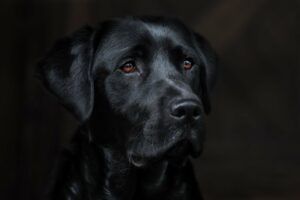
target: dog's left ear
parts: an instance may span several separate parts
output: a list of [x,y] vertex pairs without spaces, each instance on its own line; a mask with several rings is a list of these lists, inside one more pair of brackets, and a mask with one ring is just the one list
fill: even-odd
[[93,81],[91,75],[91,64],[93,53],[92,37],[94,30],[90,26],[85,26],[67,37],[58,40],[48,53],[38,64],[37,72],[38,78],[40,78],[48,89],[56,96],[63,105],[75,115],[75,117],[81,121],[85,121],[90,115],[93,109],[94,91]]
[[210,44],[200,35],[198,33],[194,33],[195,42],[196,44],[196,48],[202,62],[200,70],[200,87],[201,89],[200,94],[204,108],[206,113],[209,114],[211,109],[210,100],[210,94],[215,84],[216,79],[217,67],[217,57],[215,52],[212,48]]

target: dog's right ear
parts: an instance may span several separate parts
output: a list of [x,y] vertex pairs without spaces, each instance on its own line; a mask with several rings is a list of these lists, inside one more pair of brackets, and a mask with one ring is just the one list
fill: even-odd
[[93,109],[94,93],[94,88],[91,74],[91,70],[93,51],[92,39],[94,31],[90,26],[85,26],[67,37],[58,40],[48,53],[38,64],[37,75],[51,92],[58,97],[59,101],[81,121],[84,121],[88,119]]
[[203,63],[201,66],[200,80],[201,92],[201,98],[204,105],[205,113],[209,114],[211,109],[209,96],[215,84],[216,80],[217,71],[218,63],[218,59],[216,54],[206,39],[199,34],[198,33],[194,33],[195,41],[198,53]]

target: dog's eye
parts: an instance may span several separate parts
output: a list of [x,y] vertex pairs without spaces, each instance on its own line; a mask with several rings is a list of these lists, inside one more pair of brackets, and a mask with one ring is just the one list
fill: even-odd
[[190,58],[186,58],[183,62],[183,67],[185,70],[189,70],[193,67],[194,63],[192,59]]
[[127,62],[120,67],[120,70],[125,73],[131,73],[135,71],[136,71],[136,65],[134,61],[131,61]]

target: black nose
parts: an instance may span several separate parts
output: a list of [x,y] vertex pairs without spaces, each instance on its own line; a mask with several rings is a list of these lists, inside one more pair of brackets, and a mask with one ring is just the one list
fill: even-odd
[[180,100],[176,101],[171,104],[171,109],[170,113],[171,117],[177,120],[187,120],[185,119],[192,120],[196,120],[200,118],[201,112],[200,104],[197,101],[188,99],[183,99],[185,100]]

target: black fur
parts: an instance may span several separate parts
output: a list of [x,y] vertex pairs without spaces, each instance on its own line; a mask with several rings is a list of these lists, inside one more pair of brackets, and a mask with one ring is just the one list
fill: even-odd
[[[115,19],[99,24],[97,28],[84,27],[68,37],[58,40],[50,52],[40,61],[38,71],[41,79],[49,90],[58,97],[59,101],[79,119],[82,125],[74,136],[71,149],[65,152],[58,168],[55,181],[52,190],[52,199],[59,200],[141,200],[158,200],[162,199],[181,200],[202,199],[197,187],[189,155],[196,157],[201,153],[202,145],[204,138],[204,115],[210,111],[209,94],[215,81],[216,65],[215,55],[207,42],[199,35],[189,30],[186,26],[176,19],[157,17],[128,17],[121,19]],[[130,73],[124,72],[124,65],[132,67]],[[192,69],[183,69],[191,63]]]

